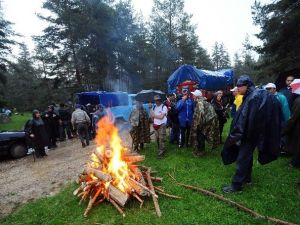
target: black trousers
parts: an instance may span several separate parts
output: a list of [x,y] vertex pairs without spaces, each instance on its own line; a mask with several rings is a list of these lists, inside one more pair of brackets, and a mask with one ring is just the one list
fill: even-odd
[[180,133],[181,137],[180,140],[180,145],[183,146],[184,146],[185,142],[187,146],[188,144],[188,142],[190,134],[190,126],[187,125],[186,127],[180,127]]
[[244,182],[250,182],[251,180],[252,169],[253,163],[253,153],[255,149],[256,146],[252,144],[248,141],[244,141],[246,142],[242,142],[240,148],[236,163],[236,172],[234,176],[232,181],[232,185],[237,188],[241,188]]
[[197,151],[200,152],[205,151],[205,137],[200,129],[197,129]]

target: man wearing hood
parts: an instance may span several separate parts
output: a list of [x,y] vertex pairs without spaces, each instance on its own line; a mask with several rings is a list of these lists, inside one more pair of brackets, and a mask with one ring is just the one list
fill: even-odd
[[230,132],[224,145],[222,153],[222,158],[225,165],[230,164],[236,161],[236,171],[231,185],[223,188],[223,191],[227,193],[238,192],[242,190],[243,183],[251,183],[252,179],[253,151],[257,147],[259,151],[258,161],[262,164],[265,164],[277,159],[280,149],[280,131],[281,111],[279,103],[275,96],[262,89],[255,89],[254,85],[248,76],[241,76],[237,83],[238,91],[243,97],[243,102],[236,114],[235,118],[233,120]]
[[132,138],[132,142],[133,150],[137,152],[144,147],[144,143],[150,143],[150,130],[149,117],[145,109],[144,108],[142,103],[137,101],[135,106],[130,114],[129,119],[130,124],[132,127],[131,131],[130,129],[130,134]]
[[213,148],[217,146],[220,140],[219,137],[219,126],[218,117],[212,105],[203,99],[201,90],[195,90],[194,92],[190,92],[193,94],[195,103],[195,108],[193,116],[193,120],[191,129],[191,133],[190,142],[196,151],[193,153],[197,157],[202,157],[205,152],[205,140],[213,146]]
[[32,116],[32,120],[30,120],[26,126],[25,133],[29,136],[35,150],[36,157],[40,158],[41,157],[47,156],[46,152],[45,151],[45,147],[49,145],[49,140],[46,129],[45,124],[41,118],[41,113],[37,110],[33,110]]

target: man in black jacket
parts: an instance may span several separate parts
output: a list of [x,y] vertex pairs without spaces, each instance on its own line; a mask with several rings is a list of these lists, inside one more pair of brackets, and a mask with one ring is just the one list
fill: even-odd
[[285,83],[286,81],[286,86],[278,91],[281,93],[287,98],[290,110],[292,110],[292,107],[294,99],[294,94],[293,94],[290,86],[291,84],[294,80],[295,79],[294,76],[290,75],[289,76],[288,75],[286,79]]
[[280,121],[281,117],[280,104],[276,98],[265,90],[259,89],[255,89],[254,85],[251,81],[248,76],[242,76],[237,83],[238,90],[241,95],[244,95],[242,104],[236,114],[228,137],[225,143],[222,153],[222,158],[225,165],[230,164],[236,161],[236,172],[233,178],[231,185],[223,188],[223,191],[227,193],[237,192],[242,190],[242,185],[246,183],[251,183],[251,179],[253,160],[253,152],[256,147],[259,149],[259,154],[258,161],[262,164],[268,163],[276,159],[279,155],[280,143]]
[[47,111],[43,113],[42,118],[43,122],[44,121],[47,133],[50,140],[50,148],[55,148],[57,147],[56,143],[56,139],[59,135],[58,136],[59,124],[59,116],[55,113],[53,105],[49,105]]

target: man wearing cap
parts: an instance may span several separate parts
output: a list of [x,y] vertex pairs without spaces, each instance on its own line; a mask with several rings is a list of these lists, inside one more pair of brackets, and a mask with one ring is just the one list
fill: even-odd
[[243,97],[243,102],[236,114],[235,118],[233,120],[230,132],[224,145],[222,153],[222,158],[225,165],[230,164],[236,161],[236,171],[231,185],[223,188],[224,192],[229,193],[238,192],[242,190],[243,183],[251,183],[252,179],[253,151],[257,147],[259,151],[258,160],[261,164],[265,164],[277,159],[280,149],[280,124],[281,114],[280,105],[275,96],[262,89],[255,89],[254,85],[248,76],[241,76],[237,82],[238,92],[245,97]]
[[156,140],[158,145],[158,150],[159,150],[158,154],[158,158],[160,159],[164,156],[165,152],[166,132],[167,114],[168,110],[166,106],[162,104],[161,96],[157,95],[155,96],[154,97],[155,104],[153,107],[150,111],[150,115],[153,120],[153,127],[155,131]]
[[289,119],[291,114],[287,99],[283,94],[276,91],[276,85],[273,83],[268,83],[265,87],[265,89],[271,93],[271,94],[275,95],[276,99],[280,102],[281,107],[282,115],[283,122],[285,122]]
[[[81,105],[76,103],[75,110],[72,114],[71,122],[74,128],[75,126],[78,132],[79,136],[79,137],[81,141],[83,149],[86,145],[89,145],[89,140],[88,127],[91,122],[89,117],[87,113],[83,110],[81,109]],[[86,142],[85,144],[84,140],[85,138]]]
[[205,139],[214,147],[219,143],[219,127],[218,118],[216,113],[212,105],[203,99],[201,90],[195,90],[194,92],[190,92],[193,94],[195,103],[195,108],[193,116],[193,120],[191,128],[191,132],[190,143],[195,149],[194,155],[197,157],[202,157],[205,152]]
[[235,115],[237,110],[238,110],[241,104],[242,104],[243,96],[238,93],[238,89],[239,88],[235,87],[234,88],[229,91],[231,91],[233,96],[234,96],[234,99],[231,110],[231,115],[233,119]]

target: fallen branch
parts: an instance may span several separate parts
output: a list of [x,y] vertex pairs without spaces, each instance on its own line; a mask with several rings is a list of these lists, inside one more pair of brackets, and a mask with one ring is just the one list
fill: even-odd
[[91,209],[97,198],[101,192],[101,189],[99,188],[93,198],[90,199],[88,206],[85,211],[84,216],[87,217],[87,215]]
[[177,185],[182,186],[186,188],[191,189],[204,194],[215,198],[219,200],[227,203],[259,219],[264,219],[268,221],[276,224],[285,225],[297,225],[286,221],[285,221],[271,217],[262,215],[242,205],[224,197],[202,188],[178,182],[171,174],[168,174],[174,181]]
[[151,194],[157,198],[159,197],[154,193],[156,192],[154,192],[145,186],[141,184],[135,180],[131,178],[129,178],[129,179],[138,185],[143,188]]
[[170,198],[177,199],[182,199],[182,197],[169,194],[168,193],[157,190],[157,194],[158,193],[162,195],[166,196]]
[[110,201],[122,216],[125,217],[125,215],[123,211],[119,206],[114,200],[110,199],[109,201]]
[[146,173],[146,176],[148,184],[150,189],[154,194],[152,194],[152,198],[154,203],[155,209],[158,217],[161,217],[161,213],[157,198],[154,196],[156,195],[154,189],[151,178],[151,168],[149,168]]
[[134,197],[140,202],[140,208],[142,208],[144,201],[135,193],[132,194],[133,196]]

